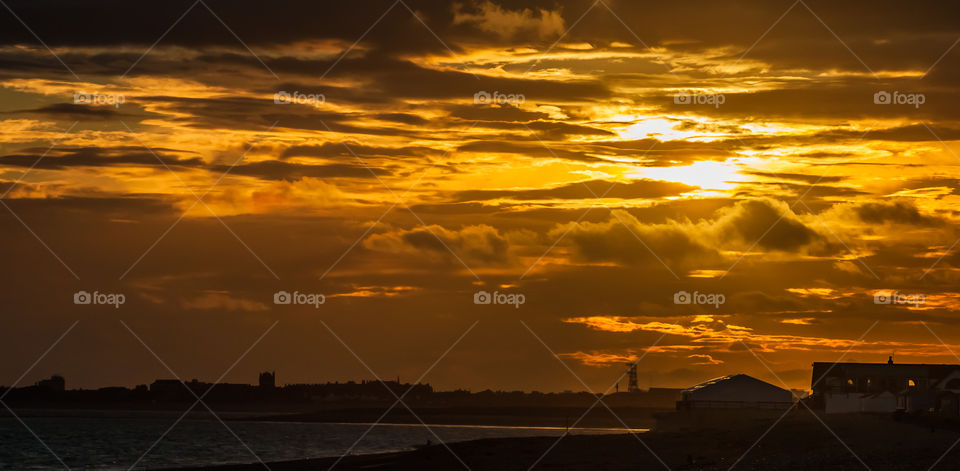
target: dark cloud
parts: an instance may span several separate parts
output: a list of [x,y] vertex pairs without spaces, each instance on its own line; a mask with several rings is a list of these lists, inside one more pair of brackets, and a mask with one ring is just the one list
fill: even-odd
[[270,180],[298,180],[306,177],[315,178],[332,178],[336,177],[353,178],[374,178],[378,176],[389,175],[390,171],[385,169],[360,165],[333,164],[325,165],[315,165],[297,164],[272,160],[250,163],[236,166],[218,165],[208,167],[209,171],[223,173],[229,170],[230,174],[249,176]]
[[297,145],[286,148],[281,154],[280,158],[299,157],[338,157],[373,156],[401,157],[410,156],[419,156],[441,154],[439,150],[428,147],[419,146],[413,147],[382,147],[366,145],[353,141],[346,142],[330,142],[319,145]]
[[720,218],[723,222],[720,232],[727,235],[732,235],[744,242],[755,243],[760,247],[772,250],[795,251],[810,244],[819,238],[818,234],[798,220],[790,209],[782,204],[776,204],[768,200],[748,200],[737,204],[734,208],[724,213]]
[[776,179],[804,182],[809,184],[820,183],[836,183],[845,180],[847,177],[810,174],[788,173],[780,173],[760,171],[745,171],[746,174]]
[[106,121],[107,120],[116,120],[131,116],[129,114],[120,112],[116,107],[93,106],[64,103],[58,103],[31,109],[16,110],[4,112],[5,114],[16,115],[41,116],[61,120],[83,121],[92,120]]
[[912,201],[904,200],[897,201],[883,202],[867,202],[859,204],[854,207],[854,211],[861,220],[867,223],[874,224],[892,223],[913,225],[918,226],[939,226],[944,222],[937,218],[922,214]]
[[486,225],[474,225],[455,230],[447,229],[441,226],[427,226],[406,230],[402,230],[370,235],[363,243],[367,249],[396,253],[411,253],[418,256],[424,255],[438,257],[448,260],[452,263],[459,258],[472,262],[487,264],[502,264],[508,262],[510,243],[497,229]]
[[688,266],[694,262],[701,268],[715,266],[723,260],[722,252],[730,249],[780,251],[798,253],[808,250],[828,250],[822,237],[803,223],[785,204],[763,199],[741,201],[733,205],[716,210],[712,219],[695,223],[671,220],[657,224],[645,223],[626,212],[617,210],[609,221],[598,223],[573,223],[571,228],[558,227],[551,232],[555,237],[566,233],[582,258],[593,261],[615,261],[630,264],[656,265],[659,259],[679,269],[677,265]]
[[130,194],[122,197],[110,196],[64,196],[53,198],[17,198],[7,203],[18,212],[35,216],[43,215],[55,217],[59,215],[89,217],[96,214],[98,218],[117,218],[124,219],[147,216],[153,217],[173,214],[176,210],[175,200],[166,195],[160,194]]
[[406,113],[383,113],[381,114],[374,115],[374,118],[381,120],[395,122],[403,124],[423,126],[429,124],[430,121],[418,115]]
[[831,198],[842,197],[850,198],[870,193],[853,187],[830,185],[814,181],[802,184],[786,182],[745,182],[740,184],[737,189],[735,195],[739,197],[760,197],[771,194],[771,191],[778,193],[785,199],[790,198],[794,201],[801,201],[809,205],[817,205],[823,203],[830,205]]
[[946,176],[929,176],[931,177],[916,178],[907,180],[902,183],[901,186],[906,189],[941,188],[946,188],[950,190],[950,194],[956,194],[960,188],[960,179]]
[[541,143],[537,142],[526,143],[520,142],[512,142],[505,140],[500,140],[492,141],[475,141],[465,143],[459,146],[457,150],[461,152],[469,152],[515,154],[527,157],[552,158],[561,158],[582,161],[601,161],[601,159],[585,154],[587,153],[568,150],[562,147],[558,148],[548,147]]
[[43,156],[43,151],[32,149],[36,154],[13,154],[0,157],[0,165],[23,167],[45,170],[64,170],[80,167],[127,167],[131,166],[199,169],[218,174],[230,173],[270,180],[297,180],[305,177],[322,178],[334,177],[371,178],[392,173],[386,169],[361,165],[334,164],[322,165],[298,164],[274,160],[230,165],[208,164],[198,157],[182,158],[172,154],[184,152],[170,149],[156,149],[152,152],[143,148],[129,147],[56,149]]
[[[577,223],[568,233],[567,238],[575,245],[579,258],[590,261],[613,261],[630,264],[640,264],[650,267],[657,265],[659,259],[664,261],[670,266],[696,259],[707,265],[718,258],[716,251],[703,244],[684,227],[672,224],[656,225],[645,225],[625,212],[604,223]],[[551,235],[557,238],[567,229],[558,227]]]
[[670,182],[644,179],[627,183],[612,182],[602,180],[588,181],[568,184],[553,188],[525,190],[470,190],[458,192],[454,195],[455,200],[462,201],[489,200],[503,198],[515,200],[574,199],[609,198],[626,199],[659,198],[678,195],[698,189],[697,187],[675,182]]
[[660,141],[652,138],[634,140],[623,140],[596,142],[582,147],[595,156],[612,155],[620,157],[629,157],[639,164],[647,166],[662,166],[687,165],[693,162],[703,160],[725,160],[734,155],[734,151],[744,144],[735,140],[704,142],[681,140]]
[[472,105],[453,105],[447,107],[451,116],[469,121],[488,121],[511,122],[529,122],[549,118],[548,113],[533,110],[510,105],[488,105],[484,106]]
[[86,147],[71,149],[26,149],[31,154],[11,154],[0,157],[0,165],[23,167],[30,167],[49,170],[61,170],[73,167],[99,167],[128,165],[153,167],[158,166],[183,167],[198,167],[203,165],[203,160],[198,157],[183,158],[171,154],[184,152],[161,148],[150,151],[141,147],[125,147],[103,148]]

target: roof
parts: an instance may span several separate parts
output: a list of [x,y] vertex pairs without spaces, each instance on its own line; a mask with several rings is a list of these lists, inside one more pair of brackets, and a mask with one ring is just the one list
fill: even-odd
[[746,375],[729,375],[720,377],[709,380],[690,387],[683,390],[685,392],[692,392],[696,390],[705,388],[710,386],[733,378],[736,376],[748,376]]
[[938,380],[960,369],[960,364],[891,363],[887,362],[877,363],[830,362],[814,362],[810,388],[815,389],[824,387],[827,378],[846,377],[858,377],[875,375],[884,376],[904,376],[924,378]]
[[905,363],[872,362],[868,363],[858,362],[813,362],[813,366],[826,365],[872,366],[900,366],[923,367],[945,367],[960,368],[960,364],[947,364]]
[[713,387],[734,383],[761,385],[768,388],[783,391],[792,394],[787,390],[761,380],[757,379],[745,374],[737,374],[735,375],[729,375],[712,379],[695,385],[683,390],[684,393],[692,393]]

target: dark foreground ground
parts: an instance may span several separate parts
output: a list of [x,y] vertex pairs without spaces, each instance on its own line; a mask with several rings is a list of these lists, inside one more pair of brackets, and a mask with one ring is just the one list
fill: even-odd
[[[960,466],[960,434],[956,425],[942,424],[932,427],[928,424],[898,422],[887,416],[821,416],[825,425],[803,408],[789,414],[772,429],[772,419],[752,419],[730,420],[725,429],[647,433],[638,435],[568,436],[557,442],[557,438],[526,438],[492,439],[433,446],[411,452],[347,457],[337,463],[336,469],[347,470],[466,469],[475,470],[526,470],[530,468],[558,470],[726,470],[731,468],[749,470],[959,470]],[[273,471],[328,470],[337,459],[321,459],[290,462],[267,463]],[[205,470],[233,471],[265,469],[260,463],[256,464],[210,468]]]
[[565,427],[576,423],[578,427],[605,428],[651,428],[655,425],[654,414],[669,410],[644,407],[611,407],[610,411],[605,408],[584,406],[576,407],[489,407],[417,407],[415,416],[411,411],[401,407],[394,407],[387,415],[383,415],[386,408],[335,408],[319,411],[304,413],[247,417],[238,414],[234,419],[243,420],[343,423],[371,423],[375,422],[390,423],[417,424],[421,421],[430,424],[553,427]]

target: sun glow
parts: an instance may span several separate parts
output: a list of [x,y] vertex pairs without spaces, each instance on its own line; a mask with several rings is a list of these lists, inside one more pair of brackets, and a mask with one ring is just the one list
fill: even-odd
[[[620,131],[619,138],[632,140],[639,139],[655,139],[663,142],[668,141],[683,140],[699,142],[709,142],[723,137],[723,133],[707,131],[703,129],[681,129],[682,121],[668,117],[658,117],[654,118],[642,119]],[[706,123],[707,119],[685,117],[684,120]]]
[[690,165],[684,166],[658,167],[649,167],[640,169],[635,173],[628,174],[634,178],[648,178],[652,179],[678,182],[699,187],[703,190],[731,190],[736,188],[738,182],[746,180],[746,176],[740,174],[740,165],[731,162],[699,161]]

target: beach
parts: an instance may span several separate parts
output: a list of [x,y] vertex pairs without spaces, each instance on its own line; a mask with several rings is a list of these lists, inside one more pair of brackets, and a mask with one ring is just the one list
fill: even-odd
[[241,414],[234,416],[239,419],[279,422],[344,423],[383,423],[416,424],[422,423],[433,424],[534,427],[640,428],[645,429],[651,428],[655,423],[654,416],[669,410],[664,408],[611,406],[609,410],[604,407],[583,405],[564,407],[497,407],[493,406],[473,407],[416,407],[416,414],[400,405],[389,410],[386,406],[368,407],[331,408],[310,412],[273,415],[265,414],[245,416]]
[[[805,410],[795,410],[778,422],[774,419],[742,419],[697,430],[657,431],[633,435],[629,434],[553,437],[491,439],[432,446],[407,452],[337,458],[269,463],[270,470],[293,471],[336,468],[346,470],[377,469],[429,469],[512,470],[543,469],[583,470],[631,470],[644,469],[697,470],[758,469],[779,471],[868,469],[872,471],[929,469],[938,470],[957,469],[959,450],[952,447],[960,437],[953,423],[941,423],[934,427],[929,424],[900,422],[887,415],[869,415],[815,416]],[[260,462],[246,465],[183,469],[230,471],[264,469]]]

